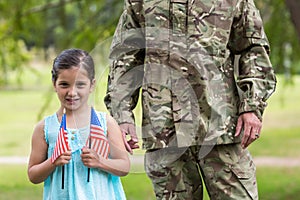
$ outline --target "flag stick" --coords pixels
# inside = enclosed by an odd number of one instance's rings
[[[87,181],[88,182],[89,182],[90,176],[90,168],[88,168]],[[89,144],[89,148],[92,148],[90,146]],[[91,142],[90,138],[89,141],[90,142]]]
[[[64,165],[62,165],[62,189],[64,189]],[[65,107],[63,110],[62,121],[63,119],[65,116],[64,116],[66,112],[66,111]],[[64,129],[66,128],[65,126]],[[65,120],[66,120],[66,119],[65,118]]]
[[[62,167],[62,189],[64,189],[64,164]]]
[[[88,181],[89,183],[90,175],[90,168],[88,168],[87,183]]]
[[[91,134],[90,132],[89,134],[89,149],[91,149]],[[88,182],[89,182],[90,176],[90,168],[88,168],[87,181]],[[91,109],[91,118],[92,116],[92,107]],[[91,133],[91,128],[90,126],[90,131]]]

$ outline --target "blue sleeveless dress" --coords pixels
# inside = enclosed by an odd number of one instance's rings
[[[62,166],[57,167],[44,182],[44,190],[43,199],[46,200],[124,200],[126,199],[124,191],[119,177],[98,169],[90,168],[90,178],[88,183],[87,180],[88,168],[82,164],[80,155],[82,147],[85,146],[89,133],[89,127],[85,128],[75,129],[67,129],[68,135],[68,139],[72,152],[72,157],[69,163],[64,166],[64,189],[62,189]],[[44,130],[45,134],[45,139],[48,145],[48,157],[51,157],[53,152],[58,134],[60,125],[56,114],[54,114],[45,118],[45,126]],[[107,134],[106,117],[105,113],[101,112],[97,112],[97,115],[102,126],[105,134]]]

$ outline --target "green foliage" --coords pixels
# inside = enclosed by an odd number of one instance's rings
[[[0,49],[0,88],[9,84],[9,80],[10,76],[14,73],[16,73],[16,77],[17,83],[19,87],[22,85],[21,78],[25,69],[26,66],[23,64],[29,61],[30,57],[29,53],[27,52],[23,41],[21,40],[13,40],[11,37],[1,38],[1,29],[0,32],[0,44],[1,42]],[[36,71],[32,68],[28,68],[34,72]]]
[[[99,41],[102,41],[109,37],[113,34],[115,28],[123,7],[123,1],[117,0],[29,0],[23,1],[15,0],[11,0],[8,4],[5,0],[0,2],[0,41],[1,45],[0,50],[0,87],[6,86],[10,84],[10,72],[16,72],[20,77],[30,58],[28,50],[33,48],[38,49],[42,49],[46,52],[50,47],[57,51],[67,48],[76,47],[91,51]],[[36,73],[35,69],[31,68],[34,73]],[[45,54],[45,59],[49,55]]]
[[[48,48],[48,47],[52,46],[59,51],[65,48],[78,47],[85,49],[89,51],[93,49],[98,40],[104,39],[112,34],[116,25],[118,18],[122,10],[123,1],[115,0],[59,0],[55,1],[43,0],[32,0],[30,1],[19,1],[19,15],[15,16],[14,24],[15,32],[15,36],[24,39],[28,47]]]
[[[300,38],[298,38],[295,27],[291,20],[290,12],[286,6],[285,0],[256,0],[258,6],[261,11],[264,21],[264,27],[270,43],[271,45],[271,53],[270,55],[271,61],[277,73],[284,73],[288,81],[291,81],[290,76],[300,72],[299,62],[300,62],[299,52],[300,50]]]
[[[55,51],[60,51],[65,48],[76,47],[91,51],[99,41],[103,41],[112,36],[118,20],[123,8],[123,0],[28,0],[24,1],[12,0],[7,3],[7,1],[0,1],[0,40],[1,44],[0,51],[0,88],[11,84],[11,72],[20,77],[27,66],[28,62],[31,58],[28,50],[33,48],[45,51],[45,59],[48,55],[47,50],[52,47]],[[286,7],[284,0],[255,0],[262,14],[265,24],[265,29],[271,44],[271,60],[277,73],[285,73],[287,80],[291,80],[291,75],[300,72],[300,57],[297,55],[300,50],[300,40],[297,36],[294,26],[291,21],[290,12]],[[38,74],[34,68],[30,68],[34,74]],[[19,81],[19,85],[23,84]]]

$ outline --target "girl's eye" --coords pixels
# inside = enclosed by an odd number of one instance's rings
[[[82,82],[80,82],[76,84],[78,88],[82,88],[86,86],[86,83]]]
[[[69,86],[69,84],[64,82],[62,82],[58,84],[60,85],[58,86],[65,88]]]

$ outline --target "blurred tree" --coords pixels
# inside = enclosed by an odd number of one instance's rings
[[[293,22],[295,25],[298,35],[298,39],[299,39],[298,41],[300,42],[300,11],[299,13],[300,9],[300,4],[299,0],[286,0],[286,4],[288,8],[289,9],[291,14],[291,18]]]
[[[123,8],[123,0],[28,0],[24,1],[16,0],[0,0],[0,40],[1,44],[0,49],[0,87],[7,84],[9,79],[9,73],[13,71],[21,75],[25,68],[34,70],[26,65],[26,61],[30,61],[30,54],[27,50],[34,48],[43,50],[47,56],[47,50],[51,47],[57,51],[71,47],[79,47],[89,51],[93,49],[98,42],[111,37]],[[300,72],[300,57],[298,56],[300,48],[298,36],[296,30],[299,30],[299,0],[255,0],[261,12],[264,19],[266,32],[270,41],[271,47],[271,60],[277,73],[285,73],[290,80],[290,75]]]
[[[13,71],[19,74],[26,68],[34,70],[25,64],[30,59],[28,50],[32,48],[43,50],[47,59],[49,47],[53,47],[54,50],[59,51],[66,48],[75,47],[79,47],[89,51],[93,49],[97,42],[104,40],[112,35],[123,7],[123,0],[28,0],[24,1],[14,0],[8,1],[4,0],[0,0],[0,40],[1,44],[0,51],[0,87],[9,84],[9,73]]]
[[[271,46],[271,61],[277,73],[281,73],[285,74],[287,84],[293,80],[291,78],[293,74],[300,73],[300,59],[299,55],[300,47],[299,39],[296,30],[295,24],[293,24],[291,19],[294,17],[289,10],[285,1],[286,0],[255,0],[262,14],[264,20],[266,33],[270,42]]]

